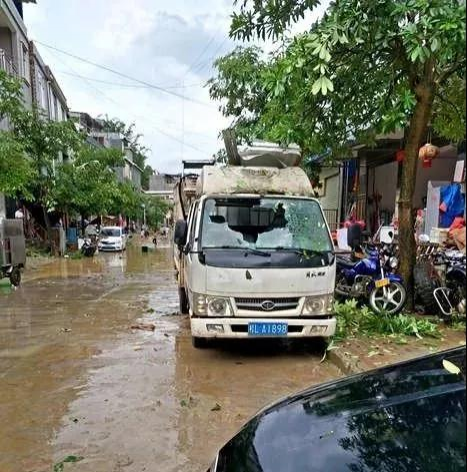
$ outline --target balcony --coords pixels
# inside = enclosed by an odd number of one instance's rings
[[[4,70],[9,74],[17,77],[18,75],[18,69],[12,57],[8,55],[7,54],[3,49],[0,49],[0,69]]]

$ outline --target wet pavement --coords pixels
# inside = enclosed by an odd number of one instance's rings
[[[310,343],[228,343],[206,350],[195,350],[191,345],[188,319],[176,314],[178,303],[172,268],[171,250],[167,248],[143,253],[139,247],[130,247],[125,254],[100,254],[92,259],[72,260],[61,259],[26,274],[24,285],[16,291],[0,290],[0,472],[32,472],[53,471],[53,465],[70,455],[83,457],[80,462],[65,465],[64,471],[102,472],[132,471],[205,471],[218,448],[236,432],[243,423],[259,409],[282,396],[341,375],[330,363],[320,363],[323,348]],[[129,329],[137,322],[156,324],[154,332]]]

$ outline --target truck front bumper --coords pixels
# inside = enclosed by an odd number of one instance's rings
[[[329,337],[335,335],[336,325],[336,321],[335,317],[327,318],[305,319],[295,318],[291,319],[249,318],[215,318],[213,317],[205,318],[191,317],[191,336],[203,338],[259,338],[274,337],[291,338],[314,337]],[[279,336],[267,336],[263,335],[259,336],[250,335],[248,331],[248,325],[255,322],[280,323],[288,323],[288,334]]]

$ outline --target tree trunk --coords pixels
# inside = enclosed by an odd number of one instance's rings
[[[46,226],[47,238],[47,247],[50,252],[52,251],[52,230],[50,220],[45,204],[42,204],[42,208],[43,212],[44,222]]]
[[[414,288],[413,281],[413,268],[415,263],[416,251],[416,244],[414,232],[413,197],[416,180],[418,156],[419,149],[422,143],[422,140],[426,138],[427,128],[430,120],[434,96],[434,86],[426,84],[419,84],[416,88],[417,103],[409,123],[407,139],[405,147],[405,157],[403,163],[402,170],[400,194],[398,204],[399,234],[400,260],[400,272],[407,286],[408,298],[407,309],[413,309]]]

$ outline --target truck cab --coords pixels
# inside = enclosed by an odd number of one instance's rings
[[[202,169],[197,184],[196,198],[192,201],[187,219],[177,222],[175,236],[177,267],[181,309],[189,313],[193,343],[197,347],[206,346],[208,338],[327,337],[334,335],[336,324],[333,309],[333,299],[335,276],[335,256],[329,229],[318,201],[312,197],[312,189],[305,172],[298,167],[279,168],[230,166],[221,167],[207,166]]]

